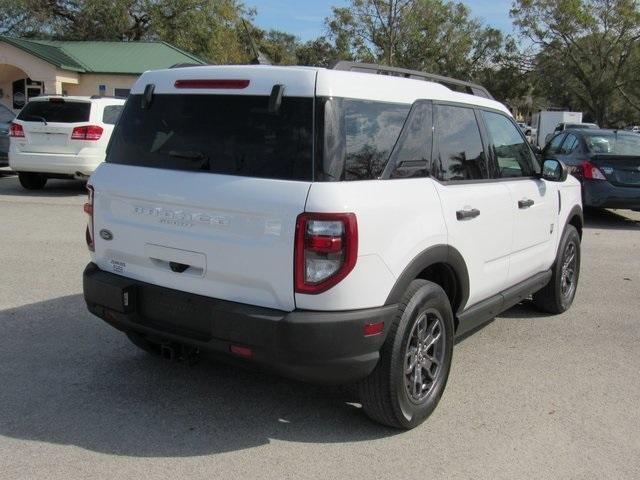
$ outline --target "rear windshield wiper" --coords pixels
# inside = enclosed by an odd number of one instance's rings
[[[48,123],[46,119],[44,117],[35,115],[25,115],[25,120],[28,118],[32,118],[42,122],[46,125],[48,125]]]
[[[203,170],[207,170],[210,168],[209,163],[209,159],[206,154],[200,151],[180,150],[170,150],[168,156],[174,158],[181,158],[196,161],[200,161],[201,163],[197,168]]]

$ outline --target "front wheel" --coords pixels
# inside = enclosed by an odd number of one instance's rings
[[[452,360],[454,327],[453,316],[448,297],[439,285],[423,280],[413,280],[398,307],[397,315],[389,328],[388,335],[381,350],[379,363],[374,370],[359,386],[361,401],[366,414],[375,421],[395,428],[410,429],[422,423],[436,407],[443,393],[448,377]]]
[[[19,172],[18,177],[19,181],[23,188],[30,190],[38,190],[43,189],[47,181],[47,177],[43,174],[39,173],[27,172]]]
[[[560,242],[557,258],[552,269],[552,276],[547,286],[533,295],[534,306],[547,313],[560,314],[569,309],[575,297],[579,278],[581,254],[580,237],[576,228],[572,225],[567,225]]]

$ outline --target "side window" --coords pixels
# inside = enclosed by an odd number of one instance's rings
[[[2,105],[0,105],[0,122],[7,123],[11,122],[14,119],[15,115],[7,108]]]
[[[390,167],[394,169],[389,178],[412,178],[428,176],[433,137],[432,128],[432,103],[428,101],[416,103],[411,112],[390,159]]]
[[[561,145],[564,138],[564,135],[560,134],[552,138],[550,142],[547,146],[544,153],[547,154],[551,154],[558,153]]]
[[[567,155],[571,153],[576,149],[579,144],[578,138],[572,134],[567,134],[566,138],[558,152],[563,155]]]
[[[539,166],[537,160],[528,145],[519,128],[508,118],[504,115],[492,112],[482,111],[482,115],[486,125],[491,142],[491,151],[497,166],[499,178],[505,178],[527,176],[534,176],[539,170]]]
[[[115,125],[125,105],[111,105],[109,106],[105,106],[104,108],[102,121],[103,123]]]
[[[438,105],[435,122],[436,128],[436,143],[438,151],[434,160],[432,168],[435,177],[442,181],[488,179],[488,168],[480,133],[474,110],[470,108],[454,106]]]

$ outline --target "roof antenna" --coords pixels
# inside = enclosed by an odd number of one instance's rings
[[[272,63],[266,55],[259,51],[250,32],[249,28],[245,19],[242,19],[242,23],[247,34],[249,41],[251,49],[254,55],[254,57],[249,63],[253,65],[272,65]]]

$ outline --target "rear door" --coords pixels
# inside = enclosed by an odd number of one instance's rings
[[[486,152],[483,145],[474,108],[439,103],[436,107],[433,166],[433,175],[438,179],[437,186],[447,227],[449,244],[458,250],[467,264],[471,292],[466,306],[471,306],[506,289],[514,214],[509,190],[505,184],[490,180]]]
[[[508,278],[509,285],[514,285],[548,268],[553,250],[551,241],[554,232],[558,206],[558,193],[556,185],[539,178],[540,165],[521,132],[511,118],[502,113],[491,111],[481,111],[487,133],[493,165],[492,175],[508,188],[510,195],[510,210],[513,221],[513,237],[510,248],[510,262]]]
[[[95,189],[95,261],[101,269],[161,286],[226,300],[286,310],[294,310],[293,271],[294,237],[297,216],[303,212],[312,177],[312,136],[315,70],[286,71],[269,68],[224,67],[220,68],[189,68],[145,74],[134,88],[114,131],[105,163],[93,174],[91,182]],[[269,97],[275,85],[285,85],[281,105],[270,105]],[[145,85],[154,85],[154,95],[144,96]],[[100,230],[109,230],[112,240],[101,239]]]
[[[91,116],[91,102],[87,100],[70,99],[62,97],[51,97],[47,99],[30,101],[17,116],[18,123],[22,124],[25,135],[25,139],[18,143],[19,151],[27,153],[77,154],[85,146],[83,141],[72,139],[72,133],[74,128],[88,124]]]

